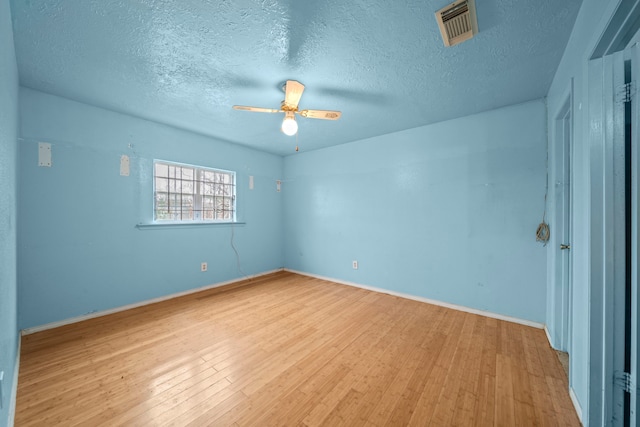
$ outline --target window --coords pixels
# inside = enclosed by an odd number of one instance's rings
[[[235,221],[235,173],[233,172],[165,162],[154,161],[154,221],[210,221],[231,222]]]

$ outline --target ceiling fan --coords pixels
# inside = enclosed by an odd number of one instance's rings
[[[298,129],[298,125],[295,119],[295,113],[306,118],[330,120],[338,120],[341,116],[341,111],[321,110],[314,110],[308,109],[302,110],[298,110],[298,105],[305,87],[304,85],[294,80],[288,80],[283,88],[285,92],[285,99],[282,101],[280,109],[274,109],[246,106],[234,105],[233,108],[237,110],[270,113],[286,113],[282,125],[282,132],[289,136],[295,135]]]

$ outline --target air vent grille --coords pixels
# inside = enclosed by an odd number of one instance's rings
[[[460,43],[473,37],[477,32],[477,21],[474,0],[460,0],[440,10],[435,14],[443,39],[445,46],[451,46]]]

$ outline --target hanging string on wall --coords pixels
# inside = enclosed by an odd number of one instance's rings
[[[539,225],[536,231],[536,241],[543,242],[545,247],[550,237],[550,230],[549,225],[545,222],[546,218],[547,198],[548,194],[549,182],[549,148],[547,142],[546,165],[546,183],[544,201],[544,208],[542,221]]]

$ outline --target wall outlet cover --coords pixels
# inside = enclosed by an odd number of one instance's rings
[[[38,143],[38,163],[40,167],[52,167],[52,158],[51,143]]]
[[[126,155],[122,155],[120,161],[120,175],[123,176],[129,176],[130,174],[130,160],[128,156]]]

